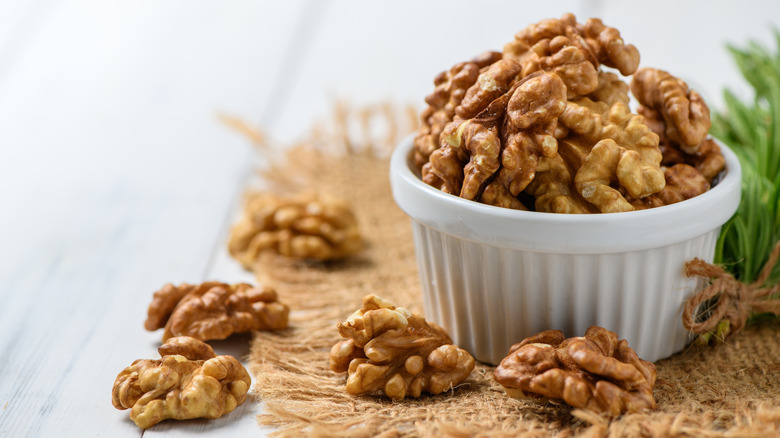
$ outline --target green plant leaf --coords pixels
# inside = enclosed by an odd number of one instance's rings
[[[772,51],[756,42],[749,42],[743,49],[730,44],[727,48],[740,72],[753,89],[754,95],[751,100],[742,100],[729,90],[724,90],[725,111],[713,114],[711,133],[729,145],[739,158],[743,174],[741,202],[735,215],[722,228],[716,247],[716,262],[721,264],[741,281],[748,283],[755,281],[780,235],[780,132],[780,36],[780,32],[773,30],[777,49]],[[774,284],[780,277],[780,266],[776,266],[769,280]]]

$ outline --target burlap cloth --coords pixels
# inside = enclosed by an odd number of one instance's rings
[[[335,120],[315,130],[310,138],[289,150],[285,158],[273,157],[270,148],[261,148],[262,155],[273,162],[262,173],[268,189],[279,192],[322,191],[346,198],[354,208],[367,246],[360,256],[339,263],[313,264],[267,255],[256,266],[258,281],[273,284],[280,293],[280,299],[293,308],[289,328],[281,332],[257,332],[252,341],[250,365],[254,380],[253,391],[262,404],[259,423],[275,427],[275,436],[713,436],[758,437],[780,436],[780,324],[774,320],[752,325],[726,343],[712,347],[693,347],[657,363],[658,381],[654,391],[658,410],[611,419],[556,403],[541,404],[509,398],[492,378],[492,366],[478,364],[468,380],[447,393],[395,402],[380,397],[348,395],[344,389],[347,375],[330,372],[328,362],[330,348],[340,339],[336,326],[360,306],[362,296],[373,293],[416,312],[422,312],[422,300],[409,219],[393,202],[388,182],[388,153],[403,132],[411,132],[411,123],[403,124],[383,105],[356,118],[361,122],[349,124],[345,107],[337,107]],[[376,140],[366,134],[377,125],[370,117],[378,114],[385,133]]]

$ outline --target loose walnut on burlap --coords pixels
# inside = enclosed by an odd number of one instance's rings
[[[176,337],[170,339],[158,349],[162,359],[156,360],[137,360],[117,375],[112,392],[112,403],[118,410],[131,409],[130,417],[138,427],[146,429],[166,419],[217,418],[231,411],[244,402],[251,383],[250,377],[243,365],[231,355],[216,356],[210,346],[192,337]]]
[[[423,317],[391,304],[371,294],[363,298],[362,307],[343,323],[338,324],[339,333],[346,339],[334,345],[330,355],[330,368],[335,372],[348,372],[346,391],[355,395],[369,394],[380,391],[392,399],[399,400],[407,396],[419,397],[423,391],[432,394],[438,394],[454,387],[467,378],[475,366],[475,361],[469,353],[455,346],[444,330],[433,324],[427,323]]]
[[[456,110],[470,88],[477,83],[481,69],[488,66],[501,59],[501,54],[497,52],[486,52],[467,62],[458,63],[449,70],[441,73],[434,78],[435,91],[424,99],[428,105],[421,115],[420,119],[421,125],[414,141],[415,151],[414,160],[418,169],[427,162],[430,154],[440,146],[439,139],[441,133],[446,125],[453,120]],[[485,80],[485,87],[490,88],[490,82]]]
[[[267,286],[255,287],[247,283],[229,284],[218,282],[207,282],[197,285],[192,285],[184,283],[178,286],[167,284],[154,293],[153,300],[149,307],[145,328],[151,332],[164,327],[163,342],[175,336],[189,336],[202,340],[211,340],[224,339],[234,333],[240,333],[255,330],[275,330],[287,327],[289,307],[279,302],[275,290]]]
[[[292,197],[282,197],[266,193],[250,193],[246,198],[241,218],[232,228],[228,245],[229,253],[247,268],[251,269],[263,251],[274,251],[286,257],[322,260],[329,260],[342,258],[358,253],[362,248],[362,242],[355,217],[346,202],[327,196],[303,195]]]
[[[509,354],[494,371],[494,379],[505,388],[507,394],[515,398],[544,398],[561,399],[571,406],[616,416],[626,412],[638,412],[645,409],[655,409],[656,405],[653,393],[656,377],[655,365],[640,359],[624,339],[619,341],[616,334],[603,328],[594,326],[587,330],[584,337],[564,338],[563,333],[557,330],[549,330],[525,339],[511,347]]]

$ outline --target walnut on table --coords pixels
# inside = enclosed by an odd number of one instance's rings
[[[304,195],[292,197],[281,197],[266,193],[254,193],[247,196],[241,219],[232,228],[228,246],[230,254],[250,270],[263,251],[273,251],[287,257],[321,260],[325,261],[347,257],[360,251],[363,245],[354,214],[345,202],[328,196]]]
[[[565,338],[561,331],[549,330],[525,339],[511,347],[509,354],[494,371],[494,379],[505,388],[507,394],[515,398],[539,400],[544,398],[561,399],[571,406],[616,416],[626,412],[636,412],[646,409],[655,409],[656,405],[653,395],[653,389],[656,379],[655,365],[639,358],[624,339],[619,341],[616,334],[603,328],[594,326],[589,328],[583,337]]]
[[[139,428],[146,429],[166,419],[176,419],[181,420],[197,418],[215,419],[231,411],[244,402],[251,383],[251,378],[241,363],[232,356],[223,355],[217,356],[207,344],[190,337],[175,337],[170,339],[158,349],[161,356],[158,360],[138,360],[118,374],[112,390],[112,403],[118,410],[131,409],[130,417]]]
[[[348,372],[346,391],[355,395],[371,394],[378,391],[395,400],[411,397],[419,397],[422,393],[439,394],[457,385],[469,376],[475,365],[473,357],[467,352],[455,346],[443,329],[426,321],[422,316],[412,313],[401,307],[397,307],[371,294],[363,298],[362,307],[342,323],[338,324],[339,333],[346,339],[334,345],[330,354],[330,368],[335,372]]]
[[[218,282],[207,282],[196,285],[184,284],[177,286],[168,283],[155,293],[149,308],[145,328],[151,332],[164,327],[163,342],[175,336],[189,336],[202,340],[213,340],[224,339],[234,333],[240,333],[255,330],[273,330],[285,328],[288,323],[289,307],[278,301],[275,290],[267,286],[255,287],[247,283],[229,284]]]

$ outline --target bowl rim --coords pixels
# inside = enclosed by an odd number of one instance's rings
[[[719,182],[706,193],[676,204],[630,212],[591,214],[564,214],[516,210],[488,205],[445,193],[424,183],[413,169],[413,144],[415,133],[403,139],[394,150],[390,162],[390,179],[392,192],[396,203],[413,221],[464,240],[511,249],[561,253],[606,253],[651,249],[685,241],[719,228],[735,213],[741,198],[741,169],[739,161],[733,151],[716,138],[726,162],[726,167]]]

